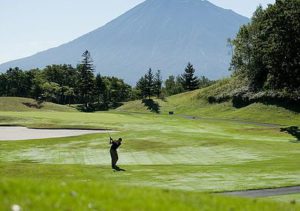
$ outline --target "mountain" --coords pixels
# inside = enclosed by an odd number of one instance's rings
[[[228,70],[230,59],[229,50],[226,46],[227,42],[227,38],[233,38],[236,34],[242,24],[249,22],[249,19],[229,10],[218,7],[208,1],[202,0],[147,0],[134,8],[107,24],[66,44],[36,54],[28,57],[5,63],[0,66],[0,71],[4,71],[11,67],[17,66],[23,69],[40,68],[50,64],[60,64],[65,63],[75,65],[80,62],[82,53],[86,50],[90,50],[97,71],[104,75],[113,75],[123,78],[128,82],[132,84],[150,68],[155,70],[160,69],[164,77],[172,74],[176,75],[182,73],[187,63],[190,62],[197,68],[197,74],[206,76],[213,79],[228,75]]]

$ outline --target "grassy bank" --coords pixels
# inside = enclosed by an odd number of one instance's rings
[[[295,125],[300,126],[300,114],[282,107],[274,105],[269,105],[261,103],[256,103],[240,108],[235,108],[230,100],[227,102],[210,104],[208,101],[209,96],[216,96],[221,95],[224,93],[233,91],[235,88],[240,86],[235,79],[225,79],[207,88],[206,88],[176,95],[169,97],[164,100],[155,99],[154,101],[158,104],[157,106],[161,114],[168,114],[169,111],[173,111],[177,114],[182,114],[201,117],[224,119],[233,119],[245,121],[263,122],[272,124]],[[145,105],[146,104],[139,100],[137,101],[128,102],[116,110],[126,112],[135,112],[150,113],[149,106]]]
[[[52,103],[46,102],[45,102],[40,105],[34,100],[29,98],[11,97],[0,97],[0,111],[17,111],[21,112],[26,111],[55,111],[66,112],[75,111],[75,109],[68,106],[60,105]]]

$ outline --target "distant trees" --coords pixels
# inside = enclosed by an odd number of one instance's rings
[[[142,98],[147,98],[148,96],[149,100],[154,94],[155,86],[154,80],[154,76],[152,72],[152,71],[151,67],[146,74],[140,78],[140,79],[137,83],[136,87],[140,92],[141,99]],[[156,73],[160,74],[159,72]],[[156,90],[157,92],[159,91],[157,90]]]
[[[180,76],[178,76],[175,78],[176,77],[172,75],[167,78],[169,79],[166,79],[165,84],[165,92],[167,96],[178,94],[184,92],[184,90],[181,83]]]
[[[150,68],[147,73],[144,77],[145,77],[146,85],[144,88],[145,89],[146,97],[148,96],[150,99],[151,95],[152,97],[154,93],[154,76],[152,72],[152,69]]]
[[[33,88],[35,81],[34,76],[35,78],[35,70],[33,70],[25,72],[20,69],[18,67],[14,68],[10,68],[4,73],[0,74],[0,96],[8,96],[29,97],[34,97],[35,93],[35,89]]]
[[[132,88],[122,80],[115,77],[103,77],[99,74],[95,77],[93,70],[92,60],[89,52],[85,51],[83,55],[83,61],[75,68],[70,65],[50,65],[42,69],[33,69],[28,71],[24,71],[18,68],[11,68],[4,73],[0,74],[0,96],[30,97],[35,99],[39,102],[46,101],[62,104],[69,104],[73,103],[78,104],[83,104],[82,110],[86,111],[101,110],[116,106],[119,103],[131,99]]]
[[[154,76],[153,87],[153,91],[154,95],[158,98],[160,98],[162,93],[162,85],[163,83],[161,75],[161,71],[159,70],[158,69]]]
[[[43,96],[46,101],[54,101],[59,98],[60,92],[60,88],[59,84],[58,84],[54,82],[45,82],[44,84],[43,82],[42,88],[43,92]]]
[[[129,100],[131,95],[132,88],[121,79],[119,79],[115,77],[104,77],[104,79],[106,86],[107,93],[108,93],[106,101],[109,102],[110,106],[110,107],[114,107],[118,106],[120,102],[123,102]]]
[[[232,58],[231,67],[235,74],[243,77],[247,79],[250,91],[257,92],[263,90],[279,90],[289,92],[299,91],[300,85],[300,20],[299,16],[300,12],[300,0],[277,0],[275,4],[270,6],[266,9],[259,7],[253,15],[251,23],[242,27],[236,37],[232,42],[234,49],[234,53]]]
[[[159,69],[154,75],[151,68],[148,71],[145,75],[140,78],[136,85],[135,89],[137,93],[138,98],[142,98],[142,99],[154,97],[154,96],[158,98],[163,98],[167,96],[178,94],[187,91],[191,91],[200,88],[207,87],[213,83],[215,83],[204,76],[199,77],[195,76],[195,70],[192,64],[188,63],[187,67],[185,69],[183,74],[176,77],[172,75],[168,77],[164,82],[161,76],[161,72]]]
[[[94,88],[94,75],[93,70],[94,70],[92,62],[93,62],[89,51],[86,50],[82,55],[83,58],[81,63],[77,66],[79,77],[78,75],[78,79],[77,90],[80,96],[82,103],[86,106],[83,108],[89,110],[89,105],[93,103],[93,97],[92,99]]]
[[[215,83],[215,81],[211,80],[204,76],[200,76],[198,80],[199,84],[199,88],[204,88],[209,86]]]
[[[103,77],[99,74],[98,73],[95,79],[95,89],[94,89],[96,101],[98,105],[98,107],[107,108],[108,102],[108,88],[106,83],[105,82]]]
[[[7,93],[7,81],[6,74],[4,74],[0,73],[0,96],[5,96]]]
[[[147,92],[147,89],[146,88],[148,84],[147,80],[145,76],[142,76],[138,81],[136,85],[137,95],[137,97],[143,99],[147,97],[148,96],[149,96]]]
[[[199,88],[199,80],[197,76],[195,76],[195,70],[192,64],[190,63],[188,63],[188,64],[184,71],[186,71],[181,75],[180,79],[182,86],[185,91],[191,91]]]
[[[145,99],[145,98],[149,98],[149,99],[154,96],[158,98],[160,98],[162,93],[162,89],[163,81],[161,75],[161,71],[159,70],[156,71],[154,75],[151,68],[150,68],[146,74],[140,78],[136,85],[136,89],[140,98]]]
[[[0,93],[2,93],[2,95],[11,96],[19,96],[23,97],[29,95],[30,93],[30,88],[32,84],[32,79],[30,74],[24,72],[17,67],[15,68],[11,68],[7,70],[6,74],[1,74],[0,81],[1,79],[0,86]]]
[[[197,89],[202,88],[209,86],[215,82],[210,80],[207,77],[203,76],[197,77],[195,74],[195,70],[192,64],[190,63],[188,63],[182,75],[177,77],[177,83],[180,82],[181,86],[181,88],[176,84],[175,83],[175,87],[178,87],[177,90],[180,91],[180,89],[183,89],[183,91],[192,91]]]
[[[18,68],[11,68],[4,73],[0,74],[0,96],[30,97],[35,99],[39,102],[47,101],[62,104],[79,104],[78,108],[84,111],[104,110],[119,106],[121,102],[130,100],[143,99],[147,102],[151,102],[151,98],[154,97],[163,99],[164,97],[210,85],[212,82],[203,76],[199,78],[194,75],[195,71],[192,64],[188,64],[183,74],[176,77],[171,75],[164,83],[162,78],[160,69],[153,73],[151,67],[139,80],[134,88],[127,84],[121,79],[115,77],[101,76],[100,74],[94,75],[94,68],[92,59],[89,51],[85,51],[82,55],[82,61],[75,68],[71,65],[63,64],[55,64],[46,66],[44,69],[33,69],[28,71],[24,71]]]
[[[62,64],[64,65],[50,65],[45,68],[42,73],[42,83],[50,83],[48,82],[55,83],[58,87],[58,92],[55,99],[56,102],[62,104],[66,104],[71,102],[72,96],[73,95],[74,97],[74,88],[71,87],[76,87],[75,83],[77,83],[78,76],[78,72],[76,68],[75,70],[71,65]]]
[[[289,109],[298,112],[300,111],[300,42],[300,0],[276,0],[275,4],[269,6],[265,9],[259,6],[253,15],[250,23],[241,27],[236,37],[232,40],[228,40],[228,46],[232,47],[233,53],[231,64],[231,69],[233,73],[235,84],[230,91],[226,89],[217,95],[208,97],[208,100],[213,103],[231,100],[233,105],[238,108],[247,106],[253,103],[258,103],[271,104]]]

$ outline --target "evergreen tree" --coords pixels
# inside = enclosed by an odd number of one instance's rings
[[[188,63],[187,67],[185,69],[185,73],[181,75],[181,81],[182,87],[183,87],[185,91],[191,91],[199,88],[199,82],[198,77],[194,76],[195,70],[192,64],[190,63]]]
[[[179,76],[175,78],[175,76],[171,75],[165,82],[165,91],[167,96],[178,94],[184,91],[182,86],[181,83],[180,76]]]
[[[214,81],[209,80],[207,77],[203,76],[202,75],[199,79],[199,88],[202,88],[207,87],[214,83]]]
[[[78,92],[81,98],[81,100],[84,105],[84,109],[87,110],[91,109],[90,106],[93,101],[93,98],[92,98],[94,90],[94,81],[93,66],[91,57],[90,52],[86,50],[82,55],[83,59],[81,63],[77,67],[79,74],[78,83],[78,87],[77,85]]]
[[[163,82],[161,76],[161,72],[162,71],[158,70],[157,71],[154,78],[154,93],[158,99],[161,95],[162,89],[162,84]]]
[[[175,79],[176,78],[172,75],[167,78],[169,79],[166,79],[165,84],[165,89],[167,96],[173,95],[176,94],[175,89],[176,84]]]
[[[100,74],[97,74],[96,78],[95,79],[95,95],[97,99],[98,105],[102,104],[100,103],[106,104],[107,96],[106,97],[107,88],[105,83],[103,79]]]
[[[176,94],[181,93],[183,93],[185,91],[183,87],[181,82],[182,80],[181,81],[181,77],[179,74],[176,78],[175,84],[176,84],[175,88],[175,92]]]
[[[147,81],[145,77],[146,76],[142,76],[138,81],[136,85],[136,88],[139,92],[140,97],[143,99],[147,97]]]
[[[4,74],[0,73],[0,96],[7,96],[7,79],[6,74]]]
[[[150,100],[151,96],[153,96],[154,92],[154,76],[152,72],[152,69],[150,68],[145,76],[146,84],[146,97],[147,95]]]

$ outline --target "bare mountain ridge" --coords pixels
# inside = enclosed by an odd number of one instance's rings
[[[9,62],[0,65],[0,70],[4,71],[11,67],[17,66],[23,69],[42,68],[50,64],[61,64],[65,63],[75,65],[81,60],[81,55],[86,49],[90,51],[97,71],[104,75],[112,75],[123,78],[128,82],[132,84],[151,67],[155,70],[158,69],[162,70],[163,76],[180,74],[188,62],[193,63],[200,75],[205,75],[211,78],[216,79],[228,75],[228,69],[230,61],[229,49],[226,46],[226,39],[235,37],[241,25],[246,23],[250,20],[230,10],[226,10],[216,6],[207,1],[201,0],[147,0],[109,23],[68,43],[62,45],[36,54],[32,56]]]

